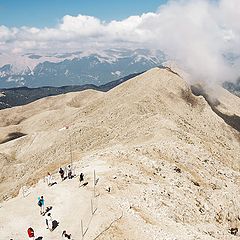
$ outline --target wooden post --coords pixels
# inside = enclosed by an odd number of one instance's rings
[[[96,195],[95,192],[96,178],[95,169],[94,171],[94,177],[93,181],[94,189],[94,199]]]
[[[72,167],[72,163],[73,159],[72,152],[72,146],[71,135],[69,132],[69,139],[70,147],[70,151],[71,165],[71,169]]]
[[[83,223],[81,218],[81,228],[82,238],[82,240],[84,236],[83,227]]]
[[[91,212],[93,216],[93,202],[91,198]]]
[[[24,199],[25,197],[24,187],[22,185],[22,192]]]

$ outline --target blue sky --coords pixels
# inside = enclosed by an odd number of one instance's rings
[[[108,21],[113,20],[121,20],[132,15],[139,15],[146,12],[156,11],[160,5],[167,2],[167,0],[119,0],[121,1],[113,0],[0,0],[0,25],[4,25],[8,27],[32,26],[37,27],[54,27],[64,15],[71,15],[75,16],[79,14],[94,16],[102,20]]]

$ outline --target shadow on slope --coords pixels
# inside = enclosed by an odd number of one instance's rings
[[[210,106],[213,111],[220,117],[224,120],[226,124],[227,124],[239,132],[240,132],[240,117],[236,115],[235,114],[230,116],[221,112],[217,109],[217,106],[221,103],[216,99],[212,99],[206,92],[203,88],[203,87],[199,85],[194,85],[196,86],[191,86],[192,93],[196,96],[203,96]]]
[[[26,136],[26,134],[19,132],[11,132],[13,133],[9,133],[7,136],[7,138],[6,138],[2,141],[0,143],[1,144],[14,140],[21,137]]]

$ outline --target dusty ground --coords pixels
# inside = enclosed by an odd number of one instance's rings
[[[53,172],[62,165],[70,162],[71,158],[70,149],[72,149],[72,158],[79,171],[87,164],[93,170],[97,164],[101,162],[100,179],[98,185],[98,209],[91,222],[85,239],[138,239],[142,238],[157,239],[235,239],[240,238],[227,233],[230,227],[239,227],[240,155],[239,132],[230,127],[217,115],[212,110],[203,97],[193,95],[187,83],[177,75],[166,70],[156,68],[121,85],[106,93],[87,91],[46,98],[24,106],[0,111],[0,142],[6,141],[11,133],[22,133],[26,136],[0,144],[0,197],[5,200],[17,194],[21,186],[35,184],[49,171]],[[79,221],[75,222],[75,213],[70,210],[60,211],[70,205],[74,209],[87,210],[82,202],[89,200],[93,190],[90,185],[84,189],[78,188],[77,179],[73,179],[71,184],[66,182],[48,188],[40,181],[27,197],[23,199],[20,194],[17,198],[3,202],[0,211],[0,225],[4,239],[12,234],[24,237],[26,226],[30,224],[35,226],[37,232],[47,239],[55,239],[65,227],[72,232],[75,239],[79,239]],[[49,234],[44,228],[35,201],[40,192],[44,192],[53,206],[53,212],[62,224],[53,232]],[[230,115],[239,113],[240,100],[223,91],[221,95],[219,109]],[[59,202],[57,196],[66,191],[67,196],[74,196],[65,200],[63,196]],[[15,218],[21,219],[22,225],[15,225],[10,221]],[[22,205],[16,213],[15,207],[18,203],[19,197]],[[105,189],[109,185],[112,190],[109,194]],[[7,213],[11,219],[4,219]],[[35,214],[32,219],[30,213]],[[69,127],[60,131],[65,126]],[[70,211],[68,217],[64,217]]]

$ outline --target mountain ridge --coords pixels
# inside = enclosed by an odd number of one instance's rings
[[[12,107],[17,106],[24,105],[44,97],[51,96],[53,96],[70,92],[74,92],[81,91],[88,89],[93,89],[99,91],[108,91],[118,85],[140,74],[142,74],[142,72],[140,73],[131,74],[122,78],[107,83],[99,86],[97,86],[93,84],[88,84],[76,86],[75,85],[69,86],[53,87],[47,86],[36,88],[32,88],[24,87],[14,88],[0,89],[0,110],[3,109]]]
[[[73,165],[78,167],[79,171],[86,171],[84,167],[95,166],[100,162],[102,169],[106,169],[106,173],[101,173],[97,187],[99,192],[98,201],[101,203],[96,214],[98,229],[89,228],[89,238],[94,239],[97,230],[106,228],[107,219],[114,215],[119,216],[119,208],[123,213],[124,218],[103,234],[100,239],[140,239],[144,236],[150,239],[157,238],[186,240],[199,239],[237,239],[229,232],[231,228],[239,228],[239,210],[240,148],[239,133],[216,114],[203,96],[196,96],[192,93],[191,88],[185,80],[167,69],[154,68],[119,85],[107,92],[100,92],[93,90],[87,90],[77,93],[70,93],[41,99],[26,105],[0,111],[0,143],[7,139],[11,133],[18,133],[19,137],[0,144],[0,197],[5,200],[17,195],[22,186],[33,186],[49,172],[57,174],[59,167],[69,164],[73,159]],[[231,114],[238,113],[240,105],[240,99],[223,91],[217,107],[220,111],[224,110]],[[4,203],[4,207],[0,212],[8,212],[7,218],[20,217],[17,213],[8,213],[12,200]],[[59,234],[58,229],[50,236],[37,220],[33,223],[51,240],[56,239],[55,234]],[[6,221],[3,226],[16,232],[21,228]],[[60,202],[59,195],[53,195],[54,185],[49,196],[55,204]],[[76,237],[80,226],[71,221],[71,230]],[[58,215],[63,223],[67,217],[64,212],[64,216]],[[86,186],[86,190],[91,194],[92,186]],[[92,182],[90,172],[86,180]],[[228,103],[224,105],[224,98],[228,98]],[[68,180],[75,184],[78,179]],[[56,187],[62,187],[60,180]],[[9,236],[4,231],[1,236]],[[27,201],[34,196],[30,195]],[[75,209],[74,203],[70,206]],[[26,134],[21,137],[19,133]],[[110,187],[110,192],[105,190]],[[78,188],[76,192],[83,190]],[[231,109],[227,111],[230,104]]]

